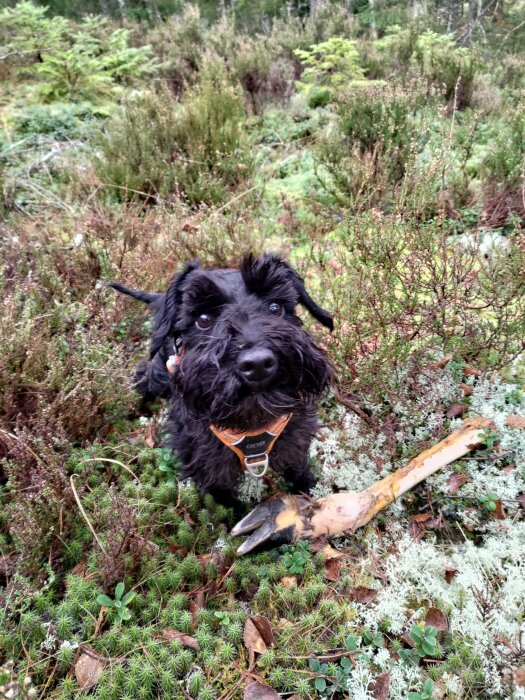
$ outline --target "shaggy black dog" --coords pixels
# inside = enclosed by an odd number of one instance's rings
[[[273,437],[263,431],[281,417],[288,421],[269,453],[269,465],[291,482],[297,491],[307,492],[315,483],[308,462],[308,448],[318,426],[314,400],[329,386],[331,366],[310,335],[303,330],[295,309],[300,303],[324,326],[333,329],[332,317],[310,298],[299,275],[287,262],[274,255],[265,255],[259,258],[247,257],[239,269],[201,269],[197,261],[191,262],[172,279],[165,294],[151,294],[112,284],[114,288],[150,305],[154,312],[155,324],[150,346],[150,361],[137,375],[137,389],[147,400],[161,395],[172,399],[169,423],[171,447],[182,460],[181,476],[190,478],[203,490],[210,493],[221,503],[235,504],[235,486],[245,467],[243,456],[261,452]],[[220,433],[228,430],[254,436],[250,445],[247,437],[237,452],[222,442]]]

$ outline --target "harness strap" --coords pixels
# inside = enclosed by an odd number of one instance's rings
[[[239,457],[242,469],[257,478],[261,478],[267,473],[269,466],[269,455],[277,439],[281,434],[292,417],[291,413],[278,418],[261,430],[241,432],[230,429],[221,429],[213,425],[209,427],[219,440],[234,452]]]
[[[174,354],[169,356],[168,360],[166,362],[166,366],[167,370],[170,374],[174,373],[176,367],[181,361],[186,351],[186,349],[184,345],[181,337],[177,335],[174,341]]]

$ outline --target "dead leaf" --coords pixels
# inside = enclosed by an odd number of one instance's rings
[[[415,644],[414,642],[411,638],[408,632],[406,632],[401,636],[401,640],[411,648],[415,648]]]
[[[374,600],[377,595],[379,591],[376,589],[372,589],[365,587],[357,587],[351,589],[349,593],[349,597],[352,602],[357,602],[366,605],[370,604]]]
[[[167,548],[171,553],[175,554],[180,552],[184,558],[187,554],[187,548],[181,545],[178,545],[173,543],[169,543],[168,545],[167,543]]]
[[[372,694],[375,700],[386,700],[388,697],[390,685],[390,675],[389,672],[376,676],[371,687]]]
[[[345,553],[339,551],[335,549],[328,544],[325,544],[318,552],[323,555],[326,560],[337,559],[345,556]],[[313,547],[312,546],[312,551],[315,551]]]
[[[501,499],[496,499],[495,504],[496,508],[493,514],[494,519],[499,520],[504,520],[506,517],[506,515],[502,505]]]
[[[511,428],[516,429],[525,429],[525,416],[511,415],[505,419],[505,424]]]
[[[102,606],[99,611],[99,612],[95,626],[94,633],[94,637],[98,636],[98,635],[104,624],[106,615],[107,609],[106,607]]]
[[[464,365],[463,369],[462,369],[464,377],[465,376],[471,376],[480,377],[483,375],[482,374],[481,370],[473,368],[472,366],[468,365]]]
[[[335,582],[339,580],[339,576],[343,563],[337,559],[330,559],[326,561],[326,568],[324,576],[325,579],[331,581]]]
[[[421,539],[424,536],[426,529],[425,523],[420,523],[413,521],[411,521],[408,528],[410,536],[414,539],[417,540]]]
[[[473,394],[473,387],[464,383],[459,383],[458,385],[466,396],[469,396]]]
[[[249,664],[252,668],[255,658],[255,653],[263,654],[274,642],[273,634],[271,626],[268,620],[261,616],[248,616],[246,620],[243,635],[243,639],[246,647],[249,653]]]
[[[95,686],[99,679],[104,669],[107,662],[102,658],[93,650],[93,653],[89,652],[83,651],[76,662],[74,668],[75,676],[79,686],[83,690],[89,690]]]
[[[273,645],[275,642],[272,629],[271,624],[268,619],[260,615],[253,616],[253,615],[249,617],[255,625],[261,636],[263,640],[268,647]]]
[[[523,509],[525,509],[525,494],[522,495],[517,498],[517,500],[518,502]]]
[[[288,577],[283,577],[281,580],[282,585],[286,588],[289,589],[297,585],[297,578],[293,576],[286,576]]]
[[[502,474],[508,474],[512,472],[516,469],[516,465],[514,463],[513,465],[509,465],[503,468],[501,471]]]
[[[444,525],[444,521],[442,516],[441,515],[439,516],[431,519],[425,522],[425,528],[428,529],[434,530],[438,530],[442,529]]]
[[[448,620],[444,613],[435,607],[431,607],[427,612],[425,623],[428,627],[429,626],[435,627],[438,631],[446,631],[449,629],[449,625]]]
[[[294,626],[293,623],[285,618],[282,617],[278,619],[281,627],[292,627]]]
[[[272,688],[262,684],[257,681],[253,681],[247,685],[244,691],[244,700],[280,700],[280,695]]]
[[[525,687],[525,668],[521,668],[514,671],[514,680],[515,684],[521,686],[521,687]]]
[[[204,590],[201,589],[197,591],[193,599],[189,603],[189,609],[192,615],[193,622],[194,626],[196,625],[198,612],[205,606],[205,599]]]
[[[157,439],[156,422],[153,418],[148,424],[145,433],[145,442],[148,447],[153,448],[157,446]]]
[[[442,359],[430,365],[431,368],[442,369],[449,363],[452,358],[452,355],[448,355]]]
[[[455,495],[462,486],[470,481],[469,477],[463,473],[453,472],[449,477],[447,481],[448,491],[448,495]]]
[[[194,520],[192,519],[190,515],[187,511],[188,510],[184,509],[183,514],[184,521],[188,524],[193,526],[194,525],[196,524]]]
[[[455,418],[461,416],[466,411],[466,407],[462,404],[458,403],[455,403],[447,410],[446,415],[447,418]]]
[[[249,667],[252,668],[255,660],[255,653],[262,654],[267,650],[267,646],[261,634],[252,619],[249,616],[246,620],[243,635],[243,640],[248,651],[249,655]]]
[[[179,641],[182,645],[193,649],[197,651],[200,649],[199,643],[195,638],[188,635],[180,632],[172,628],[167,628],[161,631],[161,638],[168,642]]]
[[[454,577],[457,573],[457,570],[453,568],[446,568],[445,571],[445,579],[447,583],[450,583]]]
[[[430,520],[433,516],[429,513],[424,513],[426,514],[417,514],[410,517],[410,520],[417,523],[423,523],[426,521]]]

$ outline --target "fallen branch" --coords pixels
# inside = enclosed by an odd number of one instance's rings
[[[344,492],[331,495],[318,501],[305,496],[280,495],[258,506],[234,527],[231,534],[235,536],[252,533],[236,552],[240,555],[247,553],[263,544],[272,546],[325,536],[331,537],[352,532],[368,523],[377,513],[419,483],[437,471],[476,448],[480,445],[480,432],[486,428],[494,428],[493,423],[484,417],[464,420],[462,427],[431,448],[426,450],[403,467],[361,492]]]

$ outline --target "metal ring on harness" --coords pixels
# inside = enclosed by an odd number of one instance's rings
[[[244,456],[244,462],[245,466],[248,473],[255,478],[263,478],[266,474],[269,468],[269,454],[262,454],[260,455]],[[263,468],[259,474],[256,470],[261,464]]]

